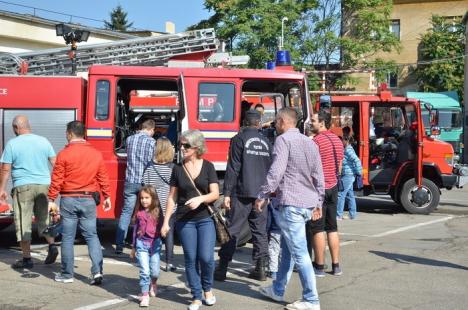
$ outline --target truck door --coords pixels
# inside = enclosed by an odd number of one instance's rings
[[[370,124],[369,120],[370,120],[370,102],[360,102],[359,106],[360,114],[360,137],[358,142],[359,144],[359,156],[361,160],[362,164],[363,172],[363,185],[369,185],[369,140],[370,138],[369,133],[370,127],[369,129]]]
[[[110,104],[116,102],[116,97],[115,76],[93,75],[89,76],[89,87],[85,121],[87,141],[102,153],[107,169],[111,186],[111,196],[113,209],[109,212],[104,212],[101,207],[97,209],[97,213],[98,218],[116,218],[120,211],[125,174],[125,166],[126,162],[125,158],[120,158],[115,155],[114,150],[114,136],[115,132],[114,128],[115,120],[115,104]]]

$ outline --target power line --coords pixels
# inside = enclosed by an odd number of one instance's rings
[[[33,16],[38,16],[40,15],[36,15],[36,11],[40,11],[55,14],[64,16],[69,17],[69,23],[72,23],[73,19],[73,18],[78,19],[86,20],[100,23],[102,27],[105,23],[105,19],[101,20],[98,19],[81,16],[71,14],[44,9],[31,6],[24,5],[11,2],[5,1],[0,0],[0,3],[21,7],[34,10],[33,11]],[[133,27],[129,27],[129,29],[134,30],[143,30]]]
[[[308,73],[354,73],[359,72],[366,73],[372,71],[376,71],[387,70],[396,67],[405,67],[415,65],[428,65],[438,63],[445,63],[453,60],[462,59],[468,57],[468,53],[463,55],[461,55],[448,58],[434,59],[433,60],[421,61],[410,63],[400,63],[394,64],[378,67],[368,67],[354,68],[342,70],[341,69],[337,70],[331,70],[325,71],[315,70],[305,71]]]

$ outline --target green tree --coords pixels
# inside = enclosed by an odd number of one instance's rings
[[[390,52],[395,50],[400,51],[400,43],[398,38],[392,33],[390,28],[391,22],[390,15],[393,7],[391,0],[349,0],[343,1],[342,10],[342,24],[341,45],[342,51],[341,61],[344,68],[349,68],[376,61],[376,54],[380,52]]]
[[[432,92],[451,90],[456,90],[461,99],[463,94],[464,55],[465,39],[465,30],[460,18],[449,18],[433,15],[431,23],[433,28],[422,36],[420,44],[420,52],[418,64],[416,70],[416,74],[421,90]]]
[[[267,0],[205,0],[204,4],[206,9],[215,12],[210,18],[190,27],[189,29],[197,29],[207,27],[214,27],[216,31],[218,38],[225,41],[234,53],[239,54],[246,54],[250,56],[250,61],[249,66],[255,68],[263,68],[266,61],[273,59],[278,46],[278,38],[281,34],[282,17],[286,17],[289,19],[285,24],[285,48],[291,50],[293,59],[299,59],[300,52],[296,48],[300,43],[300,38],[297,26],[302,14],[316,6],[316,0],[287,0],[283,1]]]
[[[120,4],[110,12],[110,21],[105,21],[105,28],[110,30],[119,31],[125,31],[133,25],[133,22],[129,23],[127,19],[127,14],[124,10]]]

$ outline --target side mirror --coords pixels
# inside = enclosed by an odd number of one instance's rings
[[[431,110],[430,113],[430,123],[431,127],[437,126],[438,122],[438,112],[435,110]]]
[[[431,111],[433,107],[432,106],[430,103],[424,102],[424,106],[426,110]]]

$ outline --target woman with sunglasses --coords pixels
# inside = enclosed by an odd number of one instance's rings
[[[205,139],[199,130],[189,130],[182,133],[179,144],[183,157],[183,163],[174,167],[170,183],[170,189],[166,209],[166,213],[170,214],[177,203],[176,220],[175,227],[181,241],[184,254],[186,275],[192,294],[192,301],[188,308],[190,310],[198,310],[204,300],[205,304],[211,306],[217,302],[212,290],[214,267],[214,249],[216,241],[216,233],[214,223],[208,211],[207,206],[219,198],[219,185],[214,165],[201,157],[206,151]],[[170,230],[169,217],[165,217],[161,231],[163,238]]]

